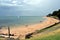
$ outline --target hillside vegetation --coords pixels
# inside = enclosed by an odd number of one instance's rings
[[[51,16],[55,18],[60,19],[60,9],[56,11],[54,11],[46,16],[50,17],[51,17]]]

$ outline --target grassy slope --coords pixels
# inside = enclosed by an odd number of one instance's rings
[[[29,39],[26,40],[60,40],[60,24],[58,24],[50,28],[45,30],[41,33],[34,35],[32,35],[34,36]]]
[[[4,38],[0,38],[0,40],[4,40]]]

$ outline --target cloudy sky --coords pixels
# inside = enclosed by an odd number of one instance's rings
[[[54,11],[55,10],[60,9],[60,5],[58,4],[60,4],[60,0],[0,0],[0,16],[44,16]]]

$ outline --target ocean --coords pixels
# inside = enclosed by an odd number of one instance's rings
[[[17,25],[15,26],[22,25],[28,25],[32,24],[41,23],[39,22],[45,20],[46,19],[42,17],[44,16],[0,16],[0,27],[6,26],[10,26]]]

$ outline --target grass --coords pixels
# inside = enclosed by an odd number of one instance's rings
[[[51,28],[46,29],[39,33],[35,35],[32,35],[34,36],[29,39],[26,40],[60,40],[60,23],[56,25],[51,27]]]
[[[32,39],[26,39],[29,40],[60,40],[60,29],[56,31],[55,31],[45,34],[42,35],[41,33],[41,35],[39,34],[34,37],[30,38]]]

